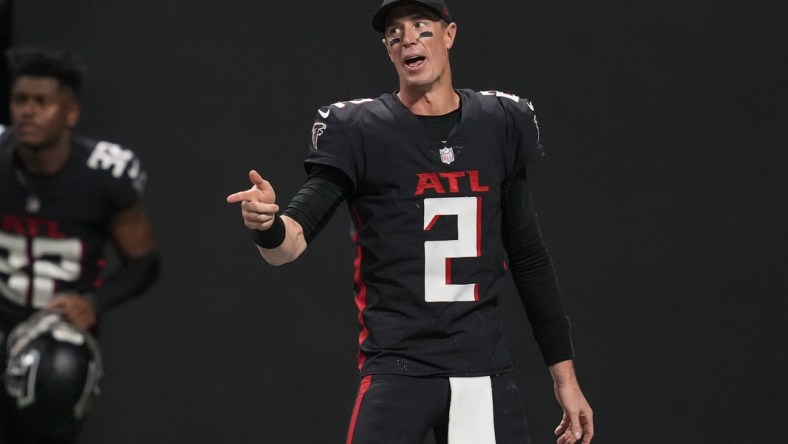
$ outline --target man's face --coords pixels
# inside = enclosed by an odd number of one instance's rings
[[[15,81],[11,90],[10,105],[10,113],[16,139],[23,146],[38,148],[51,146],[58,142],[63,136],[75,126],[79,115],[79,107],[73,92],[69,88],[63,87],[57,79],[49,77],[21,76]]]
[[[427,87],[435,83],[448,73],[449,64],[448,51],[453,44],[456,28],[454,23],[447,25],[441,19],[428,9],[418,5],[405,5],[392,9],[387,18],[387,24],[384,34],[383,43],[386,47],[388,54],[398,73],[401,87],[408,87],[420,89]]]

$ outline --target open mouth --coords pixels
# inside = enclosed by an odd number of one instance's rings
[[[24,122],[25,123],[20,123],[16,125],[16,131],[20,132],[20,133],[37,131],[38,130],[38,126],[34,123]]]
[[[426,59],[425,57],[420,55],[415,55],[417,56],[412,56],[405,58],[404,62],[406,66],[412,68],[417,66],[424,62]]]

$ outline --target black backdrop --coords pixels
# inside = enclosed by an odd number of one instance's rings
[[[450,5],[460,28],[452,57],[456,87],[508,90],[534,99],[549,157],[530,172],[545,238],[555,260],[574,330],[580,381],[595,410],[599,443],[756,442],[781,435],[788,392],[782,370],[785,360],[786,250],[788,139],[784,125],[788,5],[782,0],[515,1],[473,2],[456,0]],[[299,262],[274,269],[261,262],[241,223],[239,210],[224,203],[225,195],[248,187],[246,172],[255,167],[274,183],[281,201],[289,200],[304,178],[302,166],[315,108],[342,99],[373,97],[396,88],[396,77],[369,22],[378,1],[309,2],[25,0],[14,3],[14,43],[71,48],[82,55],[89,69],[80,132],[127,145],[142,155],[150,176],[147,201],[166,263],[162,282],[149,294],[107,315],[101,331],[107,369],[102,394],[86,427],[84,443],[340,443],[343,439],[355,392],[355,325],[347,215],[342,209]],[[535,443],[548,443],[560,414],[526,320],[510,286],[506,301],[510,341]]]

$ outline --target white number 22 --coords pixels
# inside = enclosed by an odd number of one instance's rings
[[[0,279],[0,295],[5,297],[20,305],[25,305],[28,292],[32,294],[32,308],[40,308],[46,306],[56,291],[56,280],[69,282],[77,280],[81,272],[82,243],[77,239],[70,239],[32,238],[28,252],[26,237],[0,232],[0,272],[8,276],[7,283]],[[32,266],[32,281],[25,269]]]

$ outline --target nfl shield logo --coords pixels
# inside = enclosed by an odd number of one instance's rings
[[[440,153],[441,161],[447,165],[451,163],[455,160],[454,150],[450,147],[445,147],[439,150]]]

